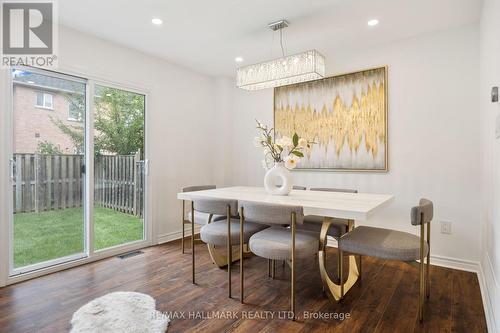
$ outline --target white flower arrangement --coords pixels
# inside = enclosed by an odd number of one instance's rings
[[[254,141],[255,147],[263,148],[264,158],[262,161],[262,165],[264,169],[268,169],[274,163],[283,163],[287,169],[294,169],[300,161],[300,158],[304,157],[303,151],[310,148],[310,146],[315,143],[304,138],[300,138],[296,132],[292,138],[284,136],[275,141],[274,138],[274,129],[263,124],[257,120],[257,128],[260,132],[259,136],[255,137]]]

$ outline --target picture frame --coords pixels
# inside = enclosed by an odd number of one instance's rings
[[[276,138],[292,135],[296,132],[302,137],[315,142],[307,152],[295,170],[323,171],[372,172],[389,172],[388,159],[388,65],[331,76],[321,79],[274,88],[273,112]]]

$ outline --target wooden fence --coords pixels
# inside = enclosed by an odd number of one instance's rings
[[[94,181],[94,200],[95,204],[108,208],[142,217],[143,211],[144,166],[137,153],[136,155],[116,156],[100,156],[95,158]]]
[[[82,207],[84,179],[82,169],[84,160],[82,155],[52,155],[30,154],[14,154],[14,160],[13,187],[14,213],[29,212],[37,212],[78,207]],[[94,182],[94,201],[95,205],[108,208],[141,217],[143,216],[144,196],[144,162],[140,160],[139,154],[134,155],[101,155],[95,157]]]

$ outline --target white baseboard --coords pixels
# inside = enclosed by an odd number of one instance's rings
[[[500,290],[497,279],[496,279],[492,264],[488,253],[486,252],[484,260],[486,262],[480,262],[478,276],[486,319],[489,332],[499,332],[499,327],[496,325],[500,317],[495,319],[495,314],[499,313],[500,301]]]
[[[479,262],[471,261],[460,259],[443,256],[435,255],[431,255],[431,264],[437,266],[460,270],[465,271],[472,272],[478,274],[480,273],[480,266]]]
[[[173,241],[182,238],[182,230],[164,234],[157,237],[157,244],[161,244]],[[185,237],[190,236],[191,232],[191,227],[187,225],[186,224],[185,233]],[[195,225],[195,233],[199,233],[201,226],[199,225]]]

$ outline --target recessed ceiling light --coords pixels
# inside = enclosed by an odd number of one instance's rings
[[[236,57],[235,59],[235,63],[236,62],[238,63],[243,62],[244,59],[241,57]]]
[[[368,26],[375,26],[379,24],[379,20],[377,19],[372,19],[367,22]]]
[[[152,21],[153,24],[158,25],[160,25],[164,22],[160,19],[158,18],[153,18]]]

